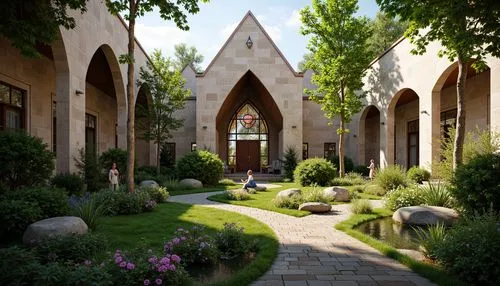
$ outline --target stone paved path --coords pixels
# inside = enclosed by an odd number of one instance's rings
[[[276,233],[279,239],[280,245],[278,257],[268,272],[252,285],[318,286],[329,285],[433,285],[430,281],[417,275],[405,266],[396,261],[386,257],[374,249],[342,232],[333,228],[335,224],[348,218],[350,214],[349,205],[334,205],[332,214],[326,215],[310,215],[306,217],[299,218],[264,210],[209,201],[207,197],[216,193],[200,193],[202,194],[183,195],[171,197],[169,201],[207,206],[239,213],[255,218],[269,225]],[[374,206],[378,205],[381,201],[373,201]]]

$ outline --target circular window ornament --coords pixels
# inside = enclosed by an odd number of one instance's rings
[[[255,123],[256,121],[253,115],[248,113],[244,115],[243,116],[241,120],[240,118],[240,122],[244,128],[248,129],[252,127]]]

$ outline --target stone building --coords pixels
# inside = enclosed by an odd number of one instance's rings
[[[313,88],[310,82],[312,72],[298,73],[289,63],[251,12],[248,12],[203,73],[196,73],[189,65],[183,71],[187,87],[192,93],[185,106],[177,115],[185,120],[183,127],[175,132],[172,140],[166,147],[177,159],[194,149],[208,149],[218,154],[233,171],[253,170],[266,171],[268,166],[282,158],[286,149],[290,147],[296,150],[300,158],[323,157],[336,153],[338,137],[335,132],[337,123],[330,127],[319,105],[309,100],[303,92],[304,88]],[[113,147],[126,148],[127,99],[125,94],[126,82],[126,65],[118,64],[118,56],[127,51],[127,28],[122,19],[111,15],[101,2],[89,1],[87,14],[72,13],[77,24],[74,30],[61,29],[59,40],[51,46],[40,46],[39,51],[43,56],[38,59],[25,58],[5,39],[0,39],[0,129],[25,129],[31,134],[42,138],[57,154],[57,172],[75,171],[74,160],[80,148],[91,148],[99,154]],[[410,55],[411,44],[402,38],[382,55],[373,61],[364,81],[367,92],[365,107],[348,126],[351,131],[346,140],[347,154],[358,164],[365,164],[372,158],[382,166],[395,163],[408,167],[415,165],[430,167],[430,161],[438,155],[443,131],[454,124],[456,101],[455,85],[457,72],[456,64],[436,56],[440,46],[433,42],[424,56]],[[480,73],[470,72],[467,84],[466,109],[467,115],[466,129],[489,128],[500,130],[500,59],[488,57],[487,62],[489,69]],[[156,161],[154,144],[138,140],[136,148],[137,160],[140,165],[153,165]],[[145,66],[149,58],[137,41],[136,58],[136,79],[140,67]],[[148,96],[136,85],[136,105],[148,105]]]

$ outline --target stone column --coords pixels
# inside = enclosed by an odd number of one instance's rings
[[[500,132],[500,59],[491,59],[487,61],[490,68],[490,106],[490,122],[489,122],[491,130],[496,132]]]
[[[419,98],[419,165],[421,167],[430,170],[433,158],[436,154],[434,153],[440,151],[434,147],[439,146],[439,136],[440,104],[440,92],[431,93],[431,96],[425,96],[425,94],[429,94],[431,92],[418,92],[422,95]]]
[[[383,168],[394,164],[394,113],[390,114],[388,108],[386,108],[381,110],[380,115],[380,160],[380,167]]]

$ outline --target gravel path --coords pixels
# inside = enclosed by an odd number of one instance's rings
[[[327,285],[434,285],[426,279],[418,275],[405,266],[396,261],[386,257],[367,245],[334,228],[335,224],[348,218],[351,213],[348,205],[334,205],[330,214],[324,215],[310,215],[302,218],[298,218],[274,212],[254,208],[220,203],[207,200],[206,198],[219,192],[172,196],[169,201],[175,202],[200,205],[231,211],[250,216],[267,224],[276,232],[280,243],[279,255],[269,271],[252,285],[320,286]],[[381,201],[372,201],[373,207],[381,206]]]

